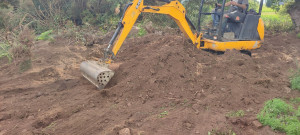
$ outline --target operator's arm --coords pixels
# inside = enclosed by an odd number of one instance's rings
[[[239,8],[243,8],[244,11],[247,7],[247,5],[245,4],[240,4],[234,1],[231,1],[230,4],[236,6],[241,7]]]
[[[245,4],[238,4],[238,3],[234,1],[230,1],[226,3],[225,2],[225,7],[232,5],[237,6],[244,9],[244,11],[247,7],[247,5]],[[221,7],[223,5],[221,4],[216,4]]]
[[[225,2],[225,7],[226,7],[231,5],[231,1],[230,1],[226,3]],[[220,7],[223,5],[221,4],[216,4]]]

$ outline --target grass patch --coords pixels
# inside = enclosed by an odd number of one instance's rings
[[[9,53],[9,48],[10,50],[11,46],[7,44],[1,43],[0,46],[0,59],[4,57],[7,57],[9,60],[10,63],[12,60],[12,56],[10,52]]]
[[[294,74],[291,78],[290,82],[291,84],[291,88],[294,90],[299,90],[300,92],[300,67]]]
[[[296,98],[292,98],[290,99],[290,103],[295,104],[300,103],[300,97]]]
[[[168,111],[165,111],[161,113],[157,116],[160,118],[166,117],[168,115]]]
[[[145,28],[143,27],[144,23],[139,23],[141,24],[138,24],[139,31],[138,31],[137,35],[141,37],[147,34],[147,32]]]
[[[41,33],[38,37],[37,35],[36,40],[42,40],[47,41],[48,40],[52,41],[53,40],[53,36],[51,35],[53,31],[54,30],[48,30],[48,31]]]
[[[141,36],[139,37],[146,35],[147,33],[147,32],[144,28],[140,28],[138,32],[138,36]]]
[[[298,39],[300,39],[300,33],[298,33],[297,36]]]
[[[243,117],[245,114],[243,110],[236,110],[238,111],[233,111],[226,114],[226,117]]]
[[[299,105],[296,115],[298,117],[300,117],[300,107]],[[299,128],[299,130],[300,130],[300,129]]]
[[[293,23],[291,17],[290,18],[289,14],[281,14],[274,12],[271,8],[265,7],[263,7],[262,13],[261,17],[264,22],[266,30],[273,31],[289,31],[293,29]]]
[[[299,135],[300,133],[300,122],[298,116],[300,110],[295,110],[292,105],[288,104],[282,100],[280,99],[276,99],[276,98],[266,102],[264,107],[261,111],[257,116],[258,120],[264,125],[268,125],[269,126],[274,130],[275,130],[288,133],[286,134],[288,135]]]
[[[299,90],[300,92],[300,76],[295,76],[297,77],[293,77],[291,80],[291,88],[295,90]]]
[[[223,132],[225,131],[219,131],[214,129],[210,131],[209,130],[208,135],[236,135],[236,133],[235,132],[231,130],[227,131]]]

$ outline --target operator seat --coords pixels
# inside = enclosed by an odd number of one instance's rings
[[[260,39],[257,28],[258,26],[259,21],[260,17],[260,15],[259,15],[254,11],[256,10],[251,10],[255,12],[248,13],[250,12],[247,13],[243,24],[242,25],[238,38],[240,40],[260,40]]]
[[[230,19],[228,22],[228,27],[229,27],[231,32],[234,32],[235,38],[235,39],[242,40],[260,40],[260,38],[257,29],[258,24],[260,17],[255,10],[251,9],[250,8],[250,12],[248,11],[249,5],[247,5],[247,7],[245,11],[244,10],[245,16],[245,17],[238,21],[234,20],[235,19]]]
[[[234,18],[233,16],[229,18],[228,23],[227,22],[230,32],[234,32],[234,35],[235,39],[239,39],[239,37],[241,30],[243,26],[244,21],[245,23],[245,18],[246,18],[249,6],[247,3],[246,8],[243,12],[244,16],[242,17],[238,20],[234,19],[237,17],[235,16]]]

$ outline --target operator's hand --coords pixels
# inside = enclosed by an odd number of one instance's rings
[[[238,5],[238,3],[234,1],[231,1],[230,4],[236,6]]]

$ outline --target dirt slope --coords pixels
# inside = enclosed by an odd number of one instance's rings
[[[268,134],[277,134],[268,127],[258,128],[253,124],[256,119],[256,115],[266,100],[278,97],[287,99],[300,96],[300,92],[289,90],[289,81],[290,71],[296,67],[296,61],[300,62],[300,50],[299,41],[294,34],[284,34],[276,36],[267,35],[263,48],[252,51],[252,57],[236,51],[229,51],[222,55],[195,49],[192,45],[188,43],[179,35],[169,35],[159,36],[152,33],[141,38],[131,38],[126,41],[118,55],[116,62],[122,63],[114,78],[105,90],[99,91],[80,75],[79,68],[80,61],[101,57],[100,50],[105,45],[96,45],[92,47],[73,45],[68,40],[59,38],[53,43],[39,42],[32,49],[32,69],[25,72],[19,72],[19,66],[11,65],[1,65],[0,75],[0,134],[112,134],[117,134],[122,128],[130,128],[132,134],[143,134],[147,135],[160,134],[171,134],[175,135],[190,134],[206,134],[210,131],[215,130],[223,133],[233,131],[239,135]],[[240,117],[226,117],[227,113],[238,110],[244,110],[246,116]]]

